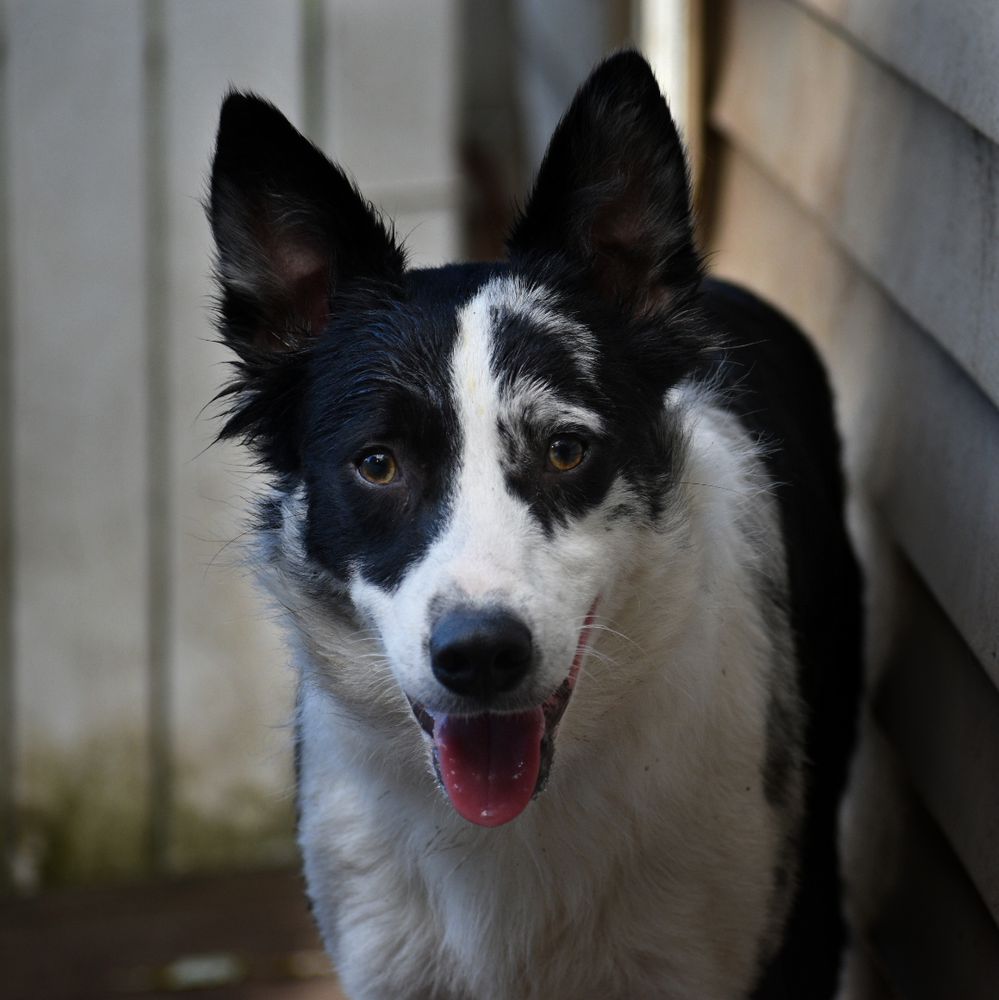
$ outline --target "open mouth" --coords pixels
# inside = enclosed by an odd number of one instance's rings
[[[434,713],[418,702],[409,700],[415,717],[432,741],[434,765],[439,779],[456,811],[467,821],[487,827],[499,826],[516,818],[546,785],[553,757],[556,731],[573,692],[591,632],[596,604],[596,600],[584,620],[570,670],[559,686],[540,706],[520,712],[461,715]]]

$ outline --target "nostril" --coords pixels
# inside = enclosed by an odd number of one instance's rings
[[[529,664],[531,652],[530,639],[529,634],[527,644],[518,641],[512,642],[505,642],[496,649],[493,659],[492,668],[494,676],[498,678],[515,678],[519,680]]]
[[[519,684],[530,670],[533,650],[531,632],[523,621],[508,612],[496,609],[460,608],[451,611],[442,616],[432,630],[430,641],[431,669],[438,681],[453,692],[487,700],[493,695],[511,690]]]

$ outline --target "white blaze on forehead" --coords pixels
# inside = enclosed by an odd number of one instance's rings
[[[481,445],[489,435],[481,433],[486,429],[481,418],[488,412],[492,414],[493,437],[499,438],[495,433],[495,419],[499,406],[499,386],[490,368],[493,348],[493,327],[505,302],[504,289],[505,282],[493,281],[488,284],[468,303],[460,310],[458,317],[458,335],[451,361],[453,389],[462,430],[466,443],[463,452],[467,455],[469,434],[475,434]]]
[[[510,492],[505,481],[503,446],[499,431],[499,418],[503,407],[499,382],[491,368],[495,326],[510,308],[524,303],[522,285],[510,279],[497,279],[487,284],[458,314],[458,335],[451,361],[451,376],[462,441],[456,492],[448,529],[435,547],[448,564],[456,582],[472,598],[507,586],[517,570],[515,553],[519,542],[534,534],[526,504]]]
[[[492,370],[496,327],[511,315],[523,316],[535,325],[564,337],[572,337],[573,359],[580,371],[595,371],[596,343],[590,331],[552,311],[544,301],[544,289],[529,286],[514,277],[491,280],[458,314],[458,340],[452,357],[453,386],[463,437],[461,482],[463,487],[475,479],[489,479],[499,475],[504,457],[499,430],[500,418],[509,423],[522,415],[554,433],[568,425],[586,428],[598,434],[604,427],[603,418],[593,411],[564,399],[543,379],[521,374],[502,393],[498,379]],[[485,463],[491,467],[492,477],[484,467]]]
[[[501,444],[498,427],[498,418],[501,404],[499,383],[492,371],[491,362],[493,353],[494,327],[508,300],[508,289],[513,282],[499,280],[488,283],[458,314],[458,335],[451,361],[453,390],[462,436],[462,445],[459,478],[459,496],[475,486],[495,491],[497,478],[501,478]]]

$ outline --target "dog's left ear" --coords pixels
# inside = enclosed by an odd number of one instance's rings
[[[208,212],[216,244],[216,277],[219,290],[217,320],[222,339],[237,353],[236,375],[219,397],[229,402],[221,438],[240,438],[253,447],[267,467],[282,474],[299,474],[301,467],[300,432],[308,349],[328,333],[336,316],[366,303],[390,301],[398,292],[405,264],[404,255],[378,213],[364,199],[347,176],[293,127],[273,105],[251,94],[231,92],[223,103],[212,171]]]
[[[637,52],[623,52],[604,61],[583,84],[554,133],[526,208],[507,242],[512,259],[561,253],[572,263],[583,266],[599,291],[638,315],[661,313],[696,286],[700,278],[699,259],[694,246],[687,166],[678,132],[649,65]]]
[[[345,290],[397,285],[404,267],[404,256],[379,216],[342,171],[304,138],[273,105],[251,94],[231,92],[223,103],[211,176],[209,214],[217,249],[217,275],[220,288],[220,327],[226,342],[242,356],[279,355],[303,347],[322,334]]]

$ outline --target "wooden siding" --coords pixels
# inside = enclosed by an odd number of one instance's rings
[[[707,24],[710,104],[705,232],[716,272],[742,281],[779,305],[813,336],[833,374],[854,494],[854,518],[869,563],[870,691],[875,716],[852,806],[855,904],[887,980],[900,997],[991,996],[999,976],[999,442],[999,246],[995,87],[969,88],[965,79],[995,81],[994,54],[999,22],[984,2],[855,4],[846,0],[730,0],[712,7]]]
[[[735,43],[717,81],[714,121],[729,141],[748,152],[803,205],[823,219],[824,227],[896,301],[950,350],[995,402],[999,402],[999,355],[994,348],[999,303],[999,149],[930,95],[917,90],[799,9],[784,12],[782,0],[762,0],[758,5],[735,4],[728,29]],[[745,80],[753,80],[756,89],[746,89]]]
[[[995,142],[999,142],[999,92],[992,83],[999,44],[999,21],[994,0],[880,0],[796,0],[825,19],[829,26],[848,35],[853,45],[881,61],[937,99]]]
[[[453,135],[454,0],[425,0],[405,6],[356,0],[147,0],[143,3],[0,0],[0,292],[0,386],[6,419],[0,423],[0,585],[0,829],[4,878],[21,886],[270,862],[292,855],[291,680],[275,614],[261,602],[241,561],[239,540],[247,504],[259,482],[240,448],[209,445],[217,428],[207,404],[226,376],[226,352],[216,345],[210,323],[209,236],[201,205],[221,97],[230,85],[260,91],[350,168],[367,194],[394,214],[416,263],[440,261],[457,254],[459,193]]]

